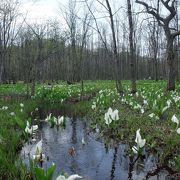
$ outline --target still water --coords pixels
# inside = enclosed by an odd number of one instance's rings
[[[73,118],[66,118],[66,128],[50,128],[49,124],[43,121],[42,120],[39,126],[39,131],[36,135],[37,141],[42,138],[43,148],[43,152],[47,158],[42,165],[46,168],[52,165],[52,162],[57,165],[56,176],[63,170],[69,174],[78,174],[82,176],[84,180],[126,180],[130,179],[135,180],[143,180],[148,172],[156,168],[157,160],[154,155],[146,153],[144,160],[138,160],[132,167],[131,161],[127,153],[128,148],[129,149],[128,145],[115,143],[110,139],[108,145],[100,135],[100,132],[98,128],[94,131],[91,131],[89,121],[85,119],[72,117]],[[29,155],[33,155],[36,142],[28,143],[22,148],[21,155],[24,161],[28,166]],[[149,178],[151,180],[166,180],[167,173],[166,171],[162,171],[156,175]],[[82,143],[82,139],[84,139],[85,143]]]

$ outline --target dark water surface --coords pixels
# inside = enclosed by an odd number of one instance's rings
[[[78,174],[82,176],[84,180],[125,180],[129,179],[138,180],[143,180],[148,172],[156,168],[156,158],[151,154],[146,154],[145,160],[140,160],[135,163],[133,167],[130,164],[130,160],[127,154],[128,146],[124,144],[115,144],[111,139],[111,145],[107,146],[103,139],[98,137],[100,137],[100,132],[92,132],[89,127],[88,121],[75,118],[67,118],[66,125],[65,129],[61,128],[57,129],[56,127],[50,129],[50,125],[47,123],[42,121],[40,125],[39,130],[38,138],[42,137],[43,148],[43,152],[48,159],[48,161],[46,160],[43,165],[45,168],[50,167],[53,161],[57,165],[56,174],[57,176],[61,171],[62,169],[69,174]],[[28,153],[33,154],[34,145],[36,142],[32,144],[26,144],[23,148],[21,153],[24,160],[28,165]],[[151,180],[165,180],[167,175],[167,171],[161,171],[158,175],[148,178]],[[84,138],[86,144],[84,146],[82,143],[82,138]],[[71,151],[73,147],[76,151]]]

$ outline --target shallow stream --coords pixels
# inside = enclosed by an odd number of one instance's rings
[[[63,170],[69,174],[78,174],[82,176],[84,180],[125,180],[129,179],[136,180],[143,180],[148,172],[156,168],[157,160],[153,154],[146,153],[144,160],[138,160],[132,167],[131,161],[128,155],[127,150],[129,149],[128,145],[114,143],[113,140],[109,140],[110,144],[107,144],[100,134],[98,127],[95,132],[90,129],[90,120],[83,118],[72,117],[70,118],[66,118],[66,128],[50,128],[50,126],[47,122],[41,121],[39,126],[39,130],[36,135],[37,141],[32,143],[26,143],[21,152],[21,155],[27,165],[29,160],[29,155],[32,155],[36,144],[42,137],[43,148],[43,152],[47,158],[42,165],[46,168],[52,165],[52,162],[57,165],[56,176]],[[162,171],[156,175],[149,178],[151,180],[165,180],[168,174],[166,171]],[[43,119],[45,114],[40,116],[40,118]],[[84,138],[85,144],[81,143]]]

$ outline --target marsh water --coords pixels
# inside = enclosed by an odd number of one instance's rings
[[[46,159],[43,164],[44,167],[47,168],[52,165],[52,162],[56,164],[57,166],[55,177],[63,170],[69,174],[78,174],[82,176],[84,180],[125,180],[129,179],[136,180],[143,180],[148,172],[156,169],[157,159],[153,154],[146,154],[143,160],[138,160],[132,167],[132,159],[129,158],[127,151],[129,149],[128,145],[119,143],[115,143],[112,139],[106,140],[101,136],[101,131],[99,131],[98,126],[95,131],[90,128],[90,120],[84,118],[70,117],[66,117],[66,128],[50,128],[49,124],[43,121],[47,112],[39,115],[42,120],[39,126],[39,130],[36,135],[37,141],[42,138],[43,148],[43,152],[45,153]],[[28,143],[22,148],[21,155],[27,165],[28,165],[29,155],[33,152],[36,142]],[[166,171],[161,171],[154,176],[149,177],[150,180],[165,180],[168,174]],[[84,139],[85,143],[82,143],[82,139]]]

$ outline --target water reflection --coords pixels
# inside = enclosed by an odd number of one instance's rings
[[[116,165],[117,157],[118,147],[115,147],[114,150],[114,152],[112,164],[111,174],[111,178],[109,179],[113,180],[115,177],[115,173]]]
[[[133,156],[130,156],[129,159],[129,168],[128,179],[131,180],[132,179],[132,175],[134,164],[133,162],[134,160]]]
[[[50,128],[48,124],[42,121],[41,127],[42,127],[41,131],[43,143],[43,149],[45,153],[46,157],[48,157],[49,161],[44,162],[44,168],[50,166],[53,162],[57,165],[57,169],[56,174],[57,175],[63,170],[70,174],[76,174],[82,175],[84,180],[126,180],[130,179],[135,180],[142,180],[146,177],[147,172],[156,166],[156,161],[153,155],[146,154],[145,159],[138,161],[134,163],[134,158],[127,155],[126,151],[129,149],[127,145],[123,144],[119,144],[112,143],[111,147],[102,140],[104,139],[99,139],[99,133],[94,133],[90,131],[89,126],[89,121],[82,121],[74,117],[72,118],[68,118],[66,124],[66,129],[58,128]],[[24,160],[28,165],[28,158],[27,154],[33,145],[26,145],[22,150],[22,155],[25,154]],[[158,176],[153,176],[150,180],[165,180],[166,173],[162,173]],[[70,151],[73,147],[76,154],[71,154]],[[85,141],[85,144],[82,144],[82,137]]]
[[[76,126],[76,119],[77,118],[73,117],[71,122],[72,130],[72,136],[71,140],[72,138],[72,143],[75,144],[77,143],[77,139]]]

